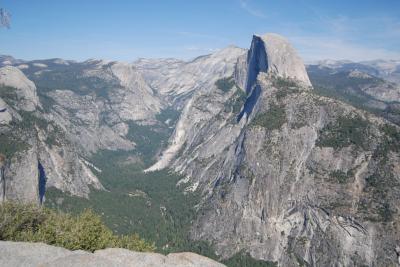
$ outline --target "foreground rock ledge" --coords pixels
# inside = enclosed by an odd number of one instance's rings
[[[134,252],[129,250],[116,248],[110,248],[96,251],[92,253],[84,251],[71,251],[60,247],[56,247],[41,243],[14,242],[4,241],[0,241],[0,266],[14,266],[12,267],[22,266],[26,267],[30,266],[41,267],[50,266],[65,267],[80,266],[107,267],[118,266],[141,267],[224,267],[225,265],[200,255],[188,252],[178,253],[173,253],[166,256],[156,253]]]

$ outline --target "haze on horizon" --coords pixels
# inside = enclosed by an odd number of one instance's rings
[[[131,61],[141,57],[148,58],[169,57],[188,59],[213,52],[230,45],[248,48],[252,35],[273,32],[283,35],[291,41],[306,62],[325,59],[348,60],[358,61],[378,59],[391,59],[400,60],[400,1],[389,0],[385,1],[334,1],[300,0],[295,2],[287,0],[279,1],[246,0],[194,1],[173,0],[169,1],[154,0],[150,1],[97,1],[93,0],[81,1],[56,1],[0,0],[0,6],[12,13],[11,29],[0,28],[0,54],[28,60],[50,58],[72,59],[81,61],[90,58],[99,58],[113,60]]]

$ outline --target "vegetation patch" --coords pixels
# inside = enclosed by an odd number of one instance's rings
[[[141,164],[125,164],[123,168],[118,167],[130,153],[126,151],[102,151],[90,159],[98,167],[103,171],[97,175],[108,191],[100,191],[92,190],[88,199],[71,196],[53,188],[47,189],[45,205],[50,208],[78,215],[87,209],[91,209],[97,214],[101,214],[101,218],[106,226],[113,231],[114,235],[130,235],[136,233],[147,241],[156,245],[156,251],[162,253],[189,251],[203,255],[219,261],[220,259],[215,253],[214,247],[206,241],[194,241],[189,237],[189,232],[197,213],[196,206],[200,201],[200,194],[196,192],[183,193],[186,185],[175,186],[183,177],[167,170],[148,173],[143,173]],[[255,266],[276,266],[265,262],[252,259],[249,255],[236,255],[232,258],[223,262],[230,267]],[[139,196],[133,196],[132,192],[144,192]]]
[[[336,121],[327,125],[321,130],[319,138],[315,144],[321,147],[332,147],[336,149],[346,147],[352,145],[362,149],[367,150],[369,146],[368,129],[368,122],[364,120],[358,116],[353,117],[345,116],[339,116]]]
[[[29,146],[27,139],[34,134],[36,134],[36,127],[43,130],[47,132],[45,143],[50,146],[56,144],[58,144],[60,139],[65,139],[64,135],[61,129],[56,125],[44,119],[39,117],[33,112],[29,112],[21,110],[20,109],[19,113],[22,119],[21,121],[15,120],[11,121],[10,125],[12,129],[9,129],[0,133],[0,153],[4,154],[8,158],[12,157],[15,153],[27,150]],[[49,131],[49,126],[51,125],[52,129],[53,130]]]
[[[291,94],[296,94],[300,92],[301,91],[297,88],[290,88],[284,87],[286,88],[279,88],[277,92],[276,91],[276,96],[277,100],[280,100],[286,97]]]
[[[175,109],[169,107],[161,111],[159,112],[161,113],[156,114],[156,119],[161,122],[166,123],[166,121],[169,121],[168,125],[173,125],[177,122],[178,118],[179,120],[180,112]]]
[[[298,88],[299,85],[298,84],[296,81],[291,79],[279,77],[275,77],[273,80],[273,86],[279,88],[288,88],[293,87]]]
[[[37,90],[41,105],[42,104],[43,112],[50,112],[54,105],[56,105],[56,101],[45,93],[43,92],[38,88],[38,90]]]
[[[251,182],[249,183],[253,183],[253,182],[256,178],[252,170],[243,162],[239,165],[238,171],[242,177],[247,179]]]
[[[223,78],[216,81],[215,84],[217,88],[224,92],[228,92],[229,91],[235,86],[235,82],[233,77],[231,76],[232,77]]]
[[[308,110],[309,107],[308,107],[306,103],[302,103],[298,105],[297,106],[295,111],[293,111],[293,113],[292,120],[290,125],[292,129],[296,129],[301,128],[308,125],[309,121],[312,116]]]
[[[385,124],[385,125],[381,127],[381,129],[385,134],[385,142],[387,143],[388,149],[389,149],[395,152],[400,152],[400,131],[394,126],[387,124]]]
[[[32,80],[40,91],[44,93],[51,91],[55,88],[61,88],[64,90],[70,90],[79,95],[87,95],[94,92],[98,97],[107,98],[110,91],[114,88],[120,87],[120,84],[115,80],[109,80],[93,76],[89,77],[82,75],[83,70],[87,67],[79,64],[71,64],[67,66],[56,66],[50,71],[42,72],[40,76],[37,76],[32,73],[27,73],[28,77]],[[28,72],[33,70],[28,69]]]
[[[348,72],[340,72],[333,74],[327,70],[322,70],[315,66],[312,66],[307,70],[314,89],[312,92],[317,94],[339,100],[354,106],[358,108],[363,109],[392,121],[398,121],[399,111],[393,101],[392,103],[386,102],[389,106],[384,109],[376,107],[376,103],[384,104],[385,103],[384,102],[369,95],[364,92],[362,88],[369,87],[379,87],[384,81],[375,77],[365,78],[353,77],[349,77]]]
[[[136,251],[155,251],[154,245],[145,241],[135,234],[131,235],[118,236],[113,234],[111,230],[103,224],[100,217],[95,214],[90,210],[86,210],[75,216],[69,214],[58,212],[32,205],[21,204],[6,202],[0,205],[0,240],[31,242],[41,242],[66,248],[72,250],[80,250],[93,251],[110,247],[117,247],[124,248]]]
[[[3,100],[9,104],[13,105],[18,103],[18,96],[16,91],[17,89],[12,87],[6,86],[0,86],[0,96]]]
[[[330,172],[330,177],[335,179],[338,182],[342,184],[348,183],[351,178],[353,175],[352,171],[344,172],[340,170],[337,170]]]
[[[286,114],[284,108],[281,107],[275,104],[271,103],[269,110],[265,113],[257,114],[251,123],[251,125],[255,125],[263,127],[269,130],[280,129],[287,119],[286,118]]]
[[[245,92],[240,89],[241,88],[236,87],[236,91],[235,92],[229,100],[224,103],[224,111],[227,112],[231,112],[234,114],[239,114],[246,100],[246,96]]]
[[[295,94],[300,92],[298,83],[295,81],[290,79],[286,79],[281,77],[275,77],[277,78],[273,79],[273,86],[277,88],[278,89],[276,93],[276,98],[279,100],[291,94]]]
[[[393,212],[390,207],[389,203],[385,202],[378,208],[378,213],[380,216],[382,220],[382,221],[387,222],[391,221],[393,218]]]
[[[28,143],[20,139],[17,134],[10,132],[12,131],[6,131],[8,132],[4,132],[0,133],[0,154],[3,154],[6,158],[10,158],[14,156],[16,153],[21,152],[27,150],[30,146]]]
[[[103,171],[97,175],[108,191],[100,191],[92,190],[88,199],[71,196],[53,188],[47,189],[45,206],[76,214],[88,208],[94,210],[97,214],[101,214],[105,224],[117,234],[124,234],[137,233],[142,237],[156,244],[160,252],[182,251],[190,245],[189,232],[190,226],[196,215],[195,207],[199,202],[200,195],[195,192],[184,193],[185,183],[178,187],[176,185],[183,177],[167,170],[147,173],[143,173],[141,167],[136,164],[125,164],[122,168],[118,165],[127,156],[129,152],[113,152],[120,155],[112,155],[112,151],[108,153],[103,153],[90,160]],[[143,192],[142,196],[134,196],[131,192]]]
[[[392,221],[396,213],[396,209],[392,209],[390,206],[391,200],[391,196],[387,193],[391,190],[396,190],[400,185],[393,173],[392,166],[388,163],[389,155],[389,151],[392,150],[396,151],[397,147],[396,141],[396,132],[392,132],[393,128],[388,135],[383,136],[382,141],[372,155],[372,159],[378,163],[375,170],[371,175],[366,178],[366,183],[365,192],[369,193],[370,197],[365,200],[362,206],[366,221],[367,220],[378,222],[387,222]]]
[[[276,262],[257,260],[251,257],[249,253],[246,253],[242,252],[236,254],[232,257],[228,259],[223,261],[223,263],[230,267],[277,267],[278,265]]]
[[[129,122],[129,130],[127,136],[128,139],[134,141],[136,145],[135,149],[138,154],[146,165],[147,166],[152,164],[154,160],[154,156],[166,145],[169,138],[173,130],[165,126],[151,125],[140,125],[133,122]]]

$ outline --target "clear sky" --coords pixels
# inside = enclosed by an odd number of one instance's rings
[[[250,45],[252,34],[275,32],[286,36],[295,46],[305,61],[324,59],[340,59],[365,60],[381,58],[386,59],[400,59],[400,0],[225,0],[82,0],[0,0],[0,5],[12,14],[11,29],[0,28],[0,54],[5,54],[24,59],[38,59],[59,57],[66,59],[84,60],[88,58],[101,58],[115,60],[131,61],[139,57],[174,57],[186,59],[215,51],[231,44],[246,48]]]

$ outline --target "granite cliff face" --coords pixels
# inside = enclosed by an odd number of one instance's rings
[[[143,76],[147,83],[158,92],[166,102],[180,109],[191,97],[195,93],[209,87],[214,84],[216,80],[232,73],[238,58],[246,53],[245,49],[231,46],[209,55],[201,56],[191,61],[187,62],[171,59],[141,59],[134,62],[133,64]]]
[[[8,87],[15,88],[18,108],[27,111],[34,111],[39,104],[39,100],[37,95],[36,88],[34,83],[28,79],[26,77],[19,69],[9,66],[5,66],[7,67],[0,68],[0,85]]]
[[[1,139],[1,152],[5,157],[0,185],[2,189],[0,195],[2,200],[19,200],[25,202],[39,202],[43,201],[46,186],[54,186],[63,191],[82,196],[89,194],[89,185],[97,189],[102,189],[101,185],[86,163],[79,150],[70,139],[68,131],[56,120],[44,111],[39,100],[35,85],[19,69],[9,66],[0,69],[1,77],[0,81],[1,113],[2,118],[0,127]]]
[[[218,83],[192,97],[184,109],[171,142],[159,161],[150,170],[171,166],[177,171],[184,173],[195,186],[187,189],[197,189],[203,191],[203,202],[199,209],[199,216],[192,230],[192,239],[206,240],[215,246],[219,255],[229,257],[240,251],[248,251],[254,258],[277,262],[283,266],[307,265],[312,266],[335,266],[386,265],[395,264],[399,222],[397,218],[400,197],[398,192],[399,180],[399,129],[385,120],[341,102],[313,93],[303,65],[288,43],[276,35],[268,35],[264,37],[254,37],[246,62],[240,57],[234,72],[228,74],[225,81],[229,86],[222,86]],[[246,91],[245,99],[239,96]]]
[[[258,73],[263,72],[268,73],[283,78],[296,80],[306,86],[311,87],[311,85],[304,65],[301,59],[297,54],[293,47],[288,42],[288,41],[281,36],[276,34],[267,34],[262,36],[253,36],[251,47],[247,57],[247,81],[245,87],[248,92],[255,81],[256,81]]]

